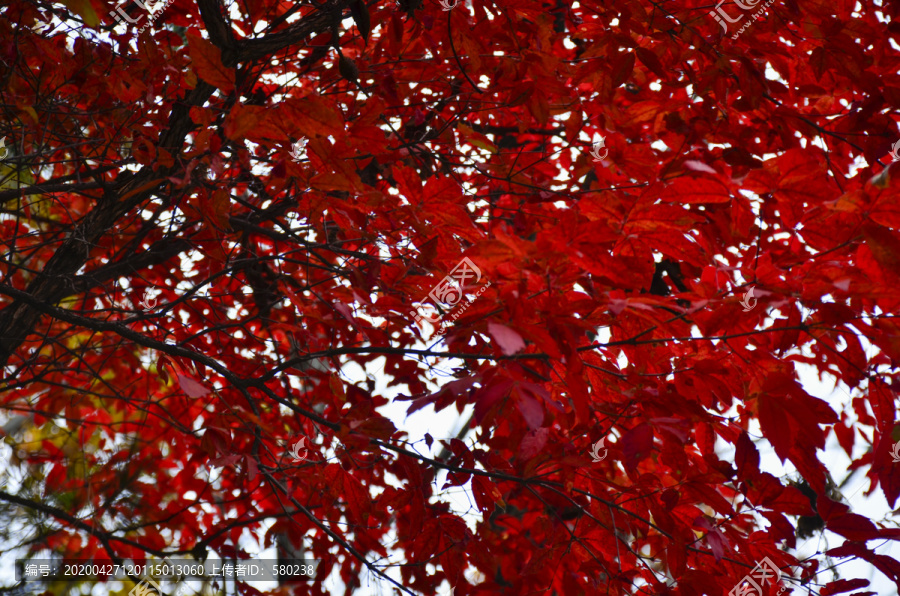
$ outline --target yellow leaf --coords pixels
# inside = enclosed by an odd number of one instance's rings
[[[491,496],[499,505],[505,509],[507,505],[502,496],[502,494],[499,490],[495,485],[491,484],[490,493],[491,491]]]
[[[24,167],[20,168],[8,163],[2,162],[0,165],[0,189],[7,190],[15,190],[25,186],[29,186],[34,184],[34,178],[28,169]]]
[[[90,0],[64,0],[63,3],[68,9],[81,17],[88,26],[93,27],[98,27],[100,24],[100,20],[91,3]]]
[[[33,107],[25,105],[19,105],[20,114],[19,118],[24,122],[24,118],[21,117],[26,114],[30,117],[32,124],[36,125],[40,123],[39,122],[37,114]]]

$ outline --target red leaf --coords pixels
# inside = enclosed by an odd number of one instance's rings
[[[646,423],[637,426],[624,434],[621,440],[622,447],[625,457],[625,467],[635,469],[639,463],[650,455],[653,444],[653,429]]]
[[[256,461],[251,455],[247,455],[244,457],[247,468],[248,480],[252,483],[258,474],[258,467]]]
[[[210,462],[213,466],[222,467],[232,466],[238,463],[243,458],[239,455],[235,454],[229,454],[223,456],[211,459]]]
[[[630,78],[634,70],[635,60],[635,54],[632,52],[625,52],[614,58],[611,69],[612,87],[615,88],[620,86]]]
[[[549,429],[545,428],[538,428],[538,429],[527,432],[520,443],[519,452],[519,457],[524,461],[528,461],[540,452],[546,444],[549,436]]]
[[[732,195],[727,185],[714,178],[694,178],[683,176],[670,183],[664,190],[660,198],[665,202],[692,204],[708,204],[727,203],[731,201]]]
[[[244,138],[252,131],[258,128],[260,123],[266,116],[266,109],[260,106],[247,106],[237,103],[232,109],[225,120],[223,128],[225,134],[229,139],[240,140]]]
[[[686,160],[683,165],[688,169],[694,171],[712,174],[717,174],[717,171],[715,169],[700,161],[694,160]]]
[[[819,592],[823,596],[830,596],[837,594],[845,593],[855,589],[865,587],[870,584],[869,580],[863,579],[855,579],[849,580],[843,579],[839,580],[833,581],[825,585]],[[873,591],[871,594],[875,594]]]
[[[221,58],[221,52],[218,47],[202,37],[192,29],[188,29],[187,37],[193,69],[201,79],[218,88],[224,93],[231,93],[234,89],[234,70],[224,67]]]
[[[792,426],[792,419],[783,407],[782,400],[762,394],[759,398],[759,422],[764,436],[773,446],[778,457],[783,461],[788,458],[795,433]]]
[[[492,407],[504,398],[508,396],[513,384],[511,380],[504,378],[499,378],[476,392],[476,402],[474,410],[475,419],[479,424],[483,422],[485,417]]]
[[[760,456],[756,447],[745,432],[740,432],[736,446],[735,462],[739,475],[743,478],[753,478],[759,474]]]
[[[203,385],[197,381],[185,375],[178,373],[177,378],[180,386],[187,395],[193,398],[197,398],[205,396],[209,394],[209,390]]]
[[[637,47],[635,51],[637,58],[649,69],[655,74],[664,79],[668,78],[666,71],[656,54],[642,47]]]
[[[518,398],[516,403],[530,429],[534,430],[540,427],[544,419],[544,410],[539,401],[526,392],[518,388],[516,391]]]
[[[505,503],[502,497],[502,494],[495,484],[489,479],[479,475],[472,477],[472,488],[476,503],[482,512],[488,512],[493,510],[495,502],[505,507]]]
[[[694,519],[694,525],[702,528],[708,531],[706,535],[706,539],[713,553],[717,563],[721,561],[727,551],[730,551],[730,545],[728,541],[718,528],[713,525],[703,516]]]
[[[878,537],[878,530],[874,524],[869,519],[857,514],[848,513],[827,521],[827,529],[851,540],[860,541],[864,541]]]
[[[677,439],[683,443],[688,442],[690,435],[690,424],[685,420],[680,418],[666,417],[660,418],[651,418],[649,421],[654,428],[658,428],[674,435]]]
[[[488,324],[488,330],[500,346],[503,353],[508,356],[513,354],[525,348],[525,343],[521,336],[516,332],[508,327],[490,322]]]
[[[344,130],[344,121],[340,111],[336,109],[332,103],[317,95],[310,95],[302,98],[290,98],[279,104],[277,111],[276,121],[295,123],[303,137],[311,139],[317,136],[324,137],[341,134]]]
[[[872,224],[865,227],[864,231],[866,238],[866,245],[871,251],[875,259],[884,270],[885,274],[896,278],[900,273],[900,235],[893,231],[881,226]]]
[[[371,510],[372,502],[372,498],[361,482],[352,475],[346,473],[339,468],[342,478],[342,496],[346,500],[350,514],[350,519],[357,524],[364,524],[368,518]]]

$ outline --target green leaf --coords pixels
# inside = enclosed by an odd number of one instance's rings
[[[0,162],[0,189],[5,190],[16,190],[23,186],[29,186],[34,184],[34,179],[30,171],[26,167],[19,168],[12,164]]]

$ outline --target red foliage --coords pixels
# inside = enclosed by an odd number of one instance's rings
[[[867,587],[866,580],[832,574],[833,557],[870,564],[900,588],[900,565],[874,549],[900,530],[842,502],[837,484],[859,469],[894,508],[900,495],[898,448],[900,216],[897,168],[889,152],[900,138],[897,3],[823,2],[721,5],[731,24],[697,0],[596,2],[448,1],[316,0],[312,2],[177,0],[152,17],[130,1],[68,0],[58,3],[11,0],[0,15],[0,94],[2,101],[0,320],[1,407],[12,466],[31,475],[15,494],[0,492],[4,515],[28,509],[48,520],[34,546],[77,557],[239,556],[241,532],[251,531],[266,548],[282,538],[316,558],[353,592],[367,569],[404,594],[435,594],[446,579],[458,594],[727,594],[765,557],[782,570],[785,591],[839,594]],[[384,405],[407,401],[410,410],[473,415],[457,436],[411,444],[403,421],[386,418]],[[827,400],[801,381],[800,370],[837,380],[849,390]],[[833,533],[827,553],[800,561],[796,549],[824,528]],[[453,378],[437,387],[426,375],[442,359],[455,359]],[[822,452],[828,442],[852,461],[846,470],[827,469]],[[778,478],[759,450],[768,443],[792,473]],[[297,585],[297,593],[325,594],[323,583]],[[306,456],[291,459],[291,446],[303,436]],[[119,6],[136,24],[106,16]]]

